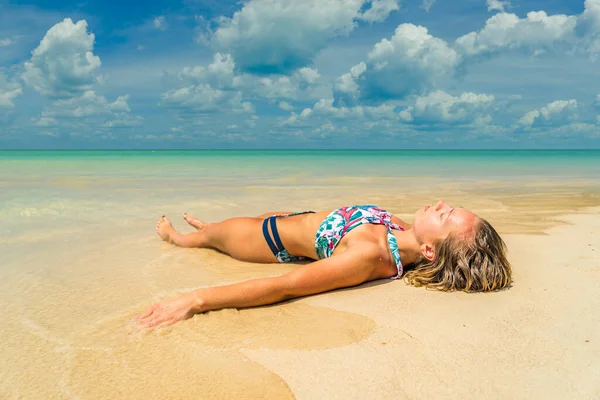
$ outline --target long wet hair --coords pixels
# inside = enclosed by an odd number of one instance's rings
[[[512,268],[506,256],[506,245],[498,233],[486,220],[479,218],[473,231],[463,235],[451,234],[443,240],[436,241],[433,245],[436,255],[433,262],[421,256],[404,275],[405,281],[411,285],[446,291],[484,292],[506,288],[511,282]]]

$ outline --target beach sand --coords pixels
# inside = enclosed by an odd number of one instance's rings
[[[425,188],[417,183],[391,187],[389,181],[364,181],[358,194],[356,181],[338,182],[334,190],[323,181],[297,190],[272,186],[246,186],[234,192],[223,191],[218,195],[188,195],[203,192],[199,184],[192,183],[173,200],[169,185],[153,188],[153,195],[142,202],[134,190],[127,200],[105,193],[98,199],[80,199],[75,215],[70,204],[47,203],[45,207],[17,207],[23,223],[12,222],[10,233],[0,237],[3,262],[0,284],[0,306],[4,312],[0,332],[0,398],[14,399],[182,399],[233,398],[237,399],[460,398],[570,398],[591,399],[600,397],[600,194],[581,183],[571,186],[564,182],[517,185],[512,182],[447,183]],[[241,215],[254,215],[274,209],[329,209],[352,203],[377,203],[411,222],[414,211],[438,198],[472,209],[495,225],[507,243],[513,268],[513,285],[507,290],[487,294],[445,293],[410,287],[401,280],[384,280],[266,307],[211,312],[158,331],[140,334],[133,331],[130,319],[154,301],[194,288],[282,274],[298,266],[242,263],[208,249],[180,249],[160,241],[152,229],[157,216],[167,213],[177,229],[192,231],[179,217],[185,210],[210,221]],[[47,182],[55,187],[83,187],[88,194],[102,191],[94,180]]]

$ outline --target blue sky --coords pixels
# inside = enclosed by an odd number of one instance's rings
[[[251,0],[238,2],[219,0],[149,1],[59,1],[10,2],[0,0],[0,148],[491,148],[600,148],[600,0],[571,1],[439,0],[408,1],[386,0]]]

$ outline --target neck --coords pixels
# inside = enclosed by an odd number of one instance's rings
[[[401,259],[403,265],[408,265],[414,263],[418,258],[421,252],[420,247],[414,235],[412,228],[403,231],[399,231],[395,230],[393,231],[397,241]]]

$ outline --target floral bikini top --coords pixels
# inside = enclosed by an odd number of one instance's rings
[[[315,241],[315,248],[319,259],[327,258],[331,256],[335,248],[344,235],[353,229],[363,224],[376,224],[385,225],[387,229],[387,237],[389,246],[398,271],[398,274],[390,278],[393,279],[399,278],[403,274],[403,269],[400,257],[400,253],[397,242],[392,230],[404,230],[403,228],[391,222],[392,214],[372,204],[341,207],[334,211],[327,216],[321,224],[316,234]]]

